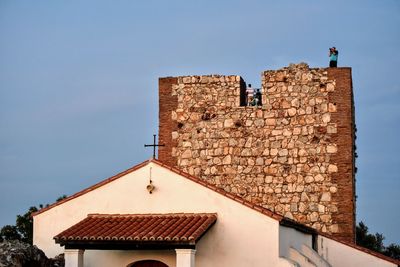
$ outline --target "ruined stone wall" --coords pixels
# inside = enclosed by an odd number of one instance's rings
[[[238,76],[192,76],[160,79],[160,142],[167,145],[159,149],[159,159],[231,192],[297,221],[313,227],[323,232],[332,233],[348,241],[354,241],[354,182],[353,143],[353,117],[351,73],[349,68],[341,68],[333,72],[329,69],[311,69],[305,64],[299,64],[275,71],[262,72],[262,107],[249,107],[241,106],[241,93],[245,88],[245,82]]]

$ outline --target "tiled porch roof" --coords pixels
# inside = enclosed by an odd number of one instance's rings
[[[155,245],[160,244],[167,244],[194,245],[216,221],[217,215],[213,213],[202,213],[198,214],[186,213],[180,213],[176,214],[127,214],[123,215],[119,214],[91,214],[86,218],[54,237],[55,241],[61,245],[72,246],[78,245],[83,246],[97,244],[134,244],[138,245],[147,243]]]

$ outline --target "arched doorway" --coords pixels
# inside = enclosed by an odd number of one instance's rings
[[[167,267],[169,266],[159,261],[153,260],[141,260],[143,261],[139,261],[132,264],[128,265],[128,267]]]

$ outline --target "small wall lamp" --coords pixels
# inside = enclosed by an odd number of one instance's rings
[[[150,167],[150,174],[149,183],[146,187],[147,190],[151,195],[152,193],[155,188],[155,187],[152,183],[152,167]]]
[[[153,186],[151,179],[150,182],[146,187],[147,191],[151,194],[152,194],[152,192],[155,188],[154,184]]]

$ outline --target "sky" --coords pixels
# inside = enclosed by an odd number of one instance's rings
[[[311,67],[328,67],[328,48],[335,45],[340,51],[338,65],[352,68],[357,131],[357,221],[363,221],[372,233],[379,232],[386,237],[385,243],[400,243],[400,156],[400,104],[400,87],[398,79],[400,36],[400,0],[334,1],[256,1],[252,0],[208,1],[159,0],[117,1],[90,0],[84,1],[40,1],[0,0],[0,226],[15,223],[16,215],[25,213],[30,206],[52,203],[61,195],[70,195],[152,157],[152,150],[144,148],[158,132],[158,78],[167,76],[216,74],[241,76],[254,87],[261,86],[261,71],[281,68],[293,63],[307,62]]]

